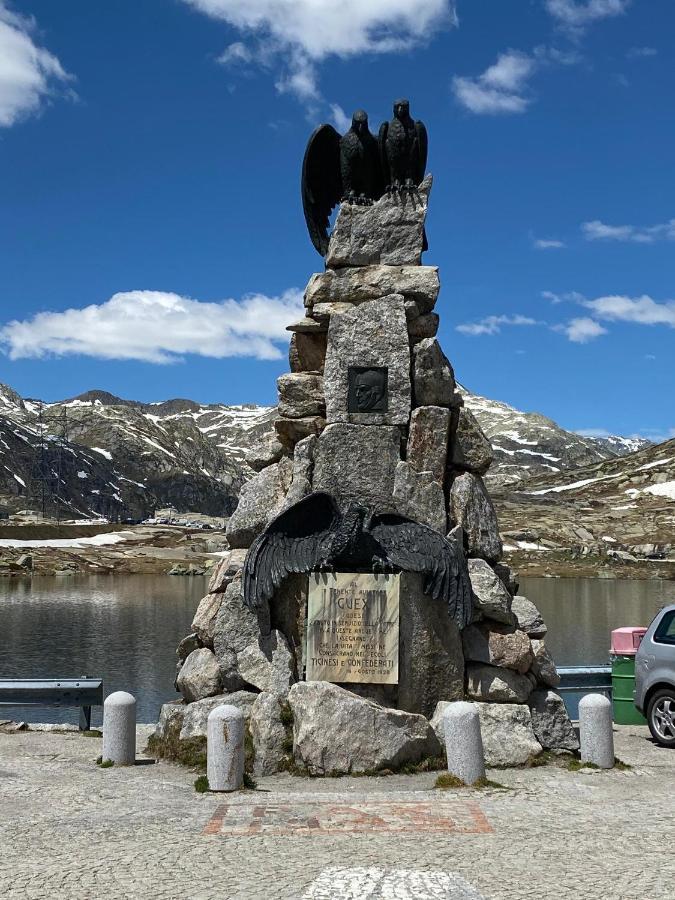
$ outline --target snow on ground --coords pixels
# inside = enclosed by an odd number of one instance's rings
[[[75,548],[85,549],[88,547],[108,545],[122,542],[136,536],[134,532],[128,531],[107,533],[81,538],[51,539],[40,540],[0,539],[0,547],[13,547],[17,548],[30,547]]]
[[[586,479],[569,484],[534,491],[526,492],[532,495],[541,495],[553,492],[557,493],[570,490],[588,485],[589,484],[602,481],[615,479],[621,477],[621,473],[617,474]]]
[[[639,467],[636,471],[643,471],[651,469],[658,466],[665,465],[673,461],[673,458],[668,458],[664,459],[659,459]]]
[[[675,480],[653,485],[647,488],[645,488],[643,492],[652,494],[652,495],[665,497],[669,499],[675,500]]]
[[[521,454],[533,456],[538,456],[553,461],[560,461],[560,457],[556,457],[545,452],[533,451],[526,449],[521,449],[513,450],[507,449],[493,443],[493,450],[502,452],[508,455],[521,455]]]
[[[96,447],[92,447],[91,450],[98,453],[106,458],[111,461],[112,459],[112,454],[108,450],[101,448]]]
[[[174,459],[176,458],[175,455],[159,444],[144,435],[141,435],[141,438],[148,444],[152,446],[156,449],[162,452],[168,456]]]
[[[536,445],[538,442],[535,440],[527,440],[521,437],[519,433],[515,431],[506,430],[501,432],[499,436],[505,437],[509,439],[514,442],[525,445]]]

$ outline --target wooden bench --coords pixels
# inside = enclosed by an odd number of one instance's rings
[[[103,705],[103,679],[86,676],[78,679],[0,679],[0,706],[29,706],[80,707],[79,730],[89,730],[91,725],[91,707]]]

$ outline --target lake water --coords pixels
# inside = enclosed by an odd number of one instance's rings
[[[177,698],[174,688],[177,643],[188,633],[198,602],[206,591],[207,579],[203,577],[138,576],[83,576],[0,580],[0,677],[77,677],[85,674],[103,677],[105,695],[116,690],[129,690],[137,699],[138,722],[156,722],[161,703]],[[0,717],[37,722],[78,722],[79,710],[36,707],[0,707]],[[98,725],[102,716],[102,708],[93,708],[92,719]]]
[[[189,630],[194,612],[207,587],[205,577],[138,576],[115,577],[105,576],[0,580],[0,677],[77,677],[86,674],[103,677],[105,693],[124,688],[138,698],[138,722],[155,722],[162,702],[177,698],[173,686],[177,643]],[[539,607],[549,628],[547,643],[558,665],[605,664],[608,659],[610,630],[623,625],[647,625],[659,607],[675,601],[675,582],[589,579],[522,578],[520,591]],[[78,709],[0,708],[0,717],[37,722],[78,722]],[[93,722],[100,725],[101,709],[93,710]]]
[[[520,593],[536,604],[548,626],[547,645],[557,664],[563,666],[607,664],[609,659],[610,635],[613,629],[625,626],[647,626],[661,607],[675,601],[675,581],[611,579],[524,577],[520,581]]]

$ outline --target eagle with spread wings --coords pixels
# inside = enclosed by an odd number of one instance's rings
[[[366,568],[383,571],[402,570],[421,574],[424,578],[424,591],[434,599],[446,602],[450,617],[461,630],[470,623],[472,609],[472,595],[468,569],[462,545],[452,536],[446,537],[429,527],[397,514],[373,514],[364,506],[352,502],[343,513],[331,495],[324,492],[314,492],[288,508],[276,517],[250,547],[244,564],[243,583],[244,602],[254,611],[270,600],[285,578],[292,573],[308,573],[314,571],[332,571],[338,566],[348,571]]]
[[[369,129],[367,112],[358,109],[353,115],[350,128],[342,137],[331,124],[323,124],[314,131],[308,142],[303,162],[301,187],[304,214],[311,240],[317,251],[323,256],[327,253],[329,240],[328,234],[330,214],[341,201],[367,206],[381,197],[384,192],[378,142]]]

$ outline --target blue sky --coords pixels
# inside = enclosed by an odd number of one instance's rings
[[[675,122],[673,118],[675,4],[670,0],[445,0],[126,0],[92,3],[87,0],[0,0],[0,166],[4,177],[0,221],[0,378],[28,396],[58,399],[95,387],[147,401],[183,395],[207,402],[275,402],[275,378],[287,368],[284,325],[293,319],[306,279],[323,267],[306,234],[299,196],[299,168],[308,134],[322,120],[338,124],[357,107],[367,108],[375,131],[398,95],[410,96],[412,113],[426,122],[430,136],[429,170],[435,174],[426,262],[441,266],[440,338],[461,382],[479,393],[548,415],[570,429],[664,437],[675,433],[675,253]]]

